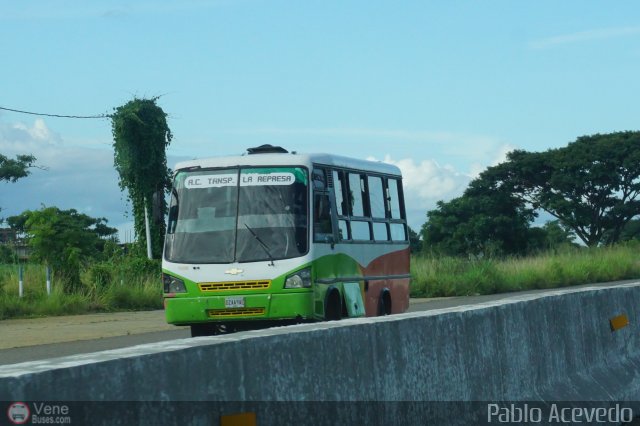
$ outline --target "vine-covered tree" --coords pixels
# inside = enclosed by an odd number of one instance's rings
[[[120,189],[128,191],[128,197],[132,205],[135,231],[138,241],[142,247],[146,247],[145,218],[145,205],[150,216],[153,209],[152,202],[154,193],[165,194],[170,183],[169,171],[167,167],[166,148],[173,137],[166,120],[167,115],[156,103],[157,99],[136,99],[118,107],[112,115],[112,130],[114,141],[114,165],[119,174]],[[165,232],[164,222],[150,220],[153,258],[160,256]],[[160,203],[160,214],[164,217],[166,210],[164,203]]]
[[[18,215],[7,218],[7,222],[12,229],[27,236],[27,240],[31,248],[34,259],[42,261],[52,267],[54,274],[64,285],[64,291],[68,293],[74,292],[80,284],[80,268],[88,260],[98,256],[103,249],[106,239],[113,236],[117,230],[108,226],[106,218],[94,218],[78,212],[74,209],[62,210],[56,207],[45,207],[35,211],[28,210]]]
[[[588,246],[596,246],[604,242],[613,243],[618,242],[625,227],[640,211],[640,132],[619,132],[580,137],[566,147],[535,153],[518,150],[510,153],[506,162],[486,170],[480,177],[490,183],[494,189],[507,191],[534,208],[544,210],[559,220],[563,226],[571,230]]]

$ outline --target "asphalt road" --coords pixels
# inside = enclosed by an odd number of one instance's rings
[[[189,327],[176,327],[165,324],[163,311],[149,311],[108,314],[94,314],[73,316],[10,320],[0,321],[0,365],[47,359],[77,354],[94,352],[156,342],[190,337]],[[427,299],[411,299],[409,311],[422,311],[476,304],[545,291],[547,290],[534,290],[530,291],[490,295]],[[599,286],[603,287],[637,281],[636,280],[609,283],[594,284],[577,287]]]

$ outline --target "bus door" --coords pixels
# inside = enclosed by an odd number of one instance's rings
[[[365,316],[365,305],[363,299],[361,287],[359,282],[344,282],[343,285],[344,302],[348,316],[351,318],[356,317],[360,317]]]
[[[316,168],[313,172],[313,219],[313,240],[318,250],[319,256],[316,260],[316,279],[313,286],[314,308],[314,318],[322,320],[337,320],[345,316],[352,317],[364,316],[365,310],[361,286],[358,281],[351,281],[359,274],[354,264],[336,250],[335,245],[341,238],[338,232],[335,194],[329,182],[331,170]],[[349,282],[343,281],[346,276]]]

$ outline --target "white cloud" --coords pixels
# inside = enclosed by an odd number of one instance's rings
[[[491,164],[492,166],[497,165],[506,161],[507,159],[507,155],[511,152],[517,149],[517,147],[510,144],[506,144],[499,147],[496,153],[495,159],[494,160]]]
[[[508,153],[517,148],[510,144],[503,144],[491,149],[487,147],[483,151],[483,157],[492,159],[489,164],[476,163],[472,164],[468,172],[462,172],[450,165],[441,165],[435,159],[419,160],[409,158],[394,160],[390,155],[386,155],[383,161],[387,163],[396,165],[402,171],[408,222],[413,229],[418,231],[426,219],[426,212],[435,208],[438,201],[448,201],[462,195],[470,182],[489,166],[493,166],[505,161]],[[369,160],[377,161],[376,157],[368,157]]]
[[[603,40],[631,36],[640,34],[640,27],[636,26],[632,27],[621,27],[597,29],[549,37],[533,41],[529,43],[529,46],[534,49],[541,49],[550,48],[563,45],[598,40]]]
[[[0,183],[0,216],[5,217],[18,214],[27,209],[38,209],[43,205],[69,209],[73,208],[94,217],[107,217],[110,226],[117,226],[121,223],[130,220],[126,216],[128,209],[126,197],[118,188],[118,177],[113,165],[113,154],[110,150],[66,146],[60,136],[49,129],[44,120],[38,118],[32,123],[0,123],[0,153],[12,157],[19,154],[33,154],[37,159],[36,163],[40,168],[32,169],[30,175],[13,183]]]
[[[32,125],[28,125],[22,122],[13,123],[9,124],[5,123],[0,123],[0,147],[5,151],[13,152],[14,151],[21,152],[20,150],[26,145],[35,148],[40,148],[44,146],[58,145],[61,141],[60,136],[49,129],[43,119],[37,118]]]
[[[395,160],[390,156],[386,155],[383,162],[393,164],[400,168],[403,176],[403,183],[408,222],[413,229],[418,231],[426,219],[426,212],[435,208],[438,201],[442,200],[446,201],[461,195],[472,178],[468,174],[460,173],[452,167],[447,165],[443,166],[439,164],[434,160],[423,160],[418,162],[411,158]],[[375,161],[373,156],[368,159]]]
[[[508,153],[518,148],[510,144],[505,144],[500,146],[492,152],[493,158],[488,165],[477,162],[472,164],[470,168],[469,175],[474,178],[476,178],[488,167],[497,165],[506,161]]]
[[[411,159],[403,159],[395,161],[389,156],[385,156],[384,162],[397,165],[402,171],[405,189],[418,197],[422,205],[432,204],[444,198],[450,198],[451,194],[457,194],[461,192],[460,188],[464,189],[469,180],[469,177],[456,171],[451,167],[439,165],[435,160],[424,160],[418,163]]]

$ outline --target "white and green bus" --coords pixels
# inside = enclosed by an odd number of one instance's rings
[[[207,335],[277,324],[319,320],[338,320],[345,317],[373,316],[404,312],[409,305],[409,245],[400,169],[392,165],[328,154],[305,154],[289,153],[282,148],[264,145],[249,149],[246,155],[187,161],[176,164],[172,190],[163,259],[164,306],[168,323],[191,326],[192,336]]]

